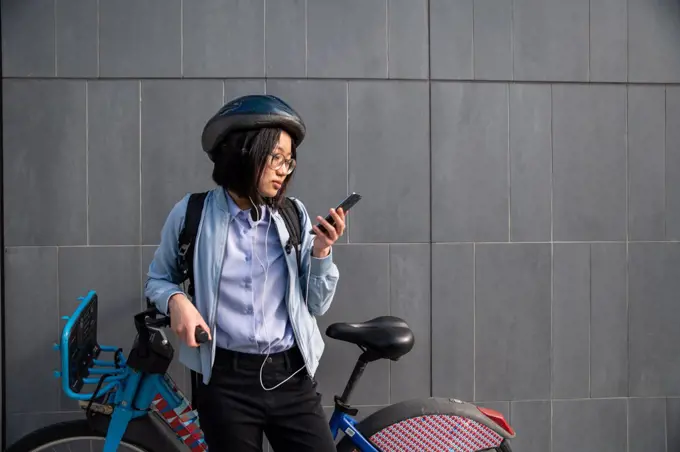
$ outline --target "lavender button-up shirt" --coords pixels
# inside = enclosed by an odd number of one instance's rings
[[[284,253],[276,228],[267,209],[261,206],[262,219],[258,224],[252,220],[250,210],[241,210],[227,192],[226,197],[231,217],[223,261],[218,297],[216,342],[219,347],[244,353],[265,354],[271,340],[270,352],[274,353],[289,349],[294,343],[294,336],[287,312],[285,297],[288,275]]]

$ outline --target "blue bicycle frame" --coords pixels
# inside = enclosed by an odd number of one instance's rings
[[[118,353],[119,348],[101,345],[100,351],[114,353],[114,361],[93,359],[89,374],[99,376],[83,378],[83,384],[101,384],[102,388],[91,393],[82,394],[74,392],[69,385],[71,364],[69,360],[70,355],[69,342],[72,332],[84,311],[91,303],[96,302],[96,291],[90,291],[86,297],[79,298],[81,302],[64,327],[61,337],[61,344],[57,347],[61,352],[61,372],[56,375],[62,379],[62,389],[69,398],[87,402],[108,396],[106,403],[114,407],[108,427],[103,452],[116,452],[130,421],[150,414],[147,408],[152,407],[172,430],[181,442],[185,444],[193,451],[207,450],[196,412],[192,410],[187,399],[167,374],[150,374],[141,372],[128,366],[124,357]]]
[[[336,438],[339,431],[343,431],[358,448],[362,452],[379,452],[355,427],[357,421],[351,416],[340,411],[336,408],[331,416],[330,423],[331,432],[334,439]]]
[[[100,386],[91,393],[77,393],[70,387],[71,351],[69,344],[74,328],[80,328],[81,319],[86,310],[97,304],[97,293],[91,290],[86,297],[79,297],[80,303],[71,317],[63,317],[67,321],[62,332],[60,343],[54,347],[61,352],[61,372],[55,372],[55,376],[62,379],[62,389],[69,398],[98,405],[101,399],[104,405],[113,407],[104,445],[103,452],[112,452],[116,451],[131,421],[149,414],[149,408],[156,412],[177,437],[179,441],[187,446],[193,451],[208,451],[207,445],[204,440],[197,413],[183,393],[166,373],[146,373],[130,367],[118,348],[110,346],[99,346],[99,351],[115,354],[112,361],[93,359],[88,367],[88,377],[82,378],[83,384],[96,384]],[[336,407],[328,423],[334,440],[340,431],[347,435],[361,452],[379,452],[355,427],[358,422],[350,415],[340,410]]]

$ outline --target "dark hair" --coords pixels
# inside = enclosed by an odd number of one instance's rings
[[[266,204],[277,209],[283,201],[288,183],[294,173],[287,176],[277,194],[274,198],[265,198],[258,192],[258,187],[267,159],[277,144],[281,134],[281,129],[263,128],[254,130],[230,133],[219,146],[219,150],[215,156],[212,178],[216,184],[230,190],[240,197],[251,198],[256,205]],[[293,160],[296,158],[296,149],[293,142],[291,151]]]

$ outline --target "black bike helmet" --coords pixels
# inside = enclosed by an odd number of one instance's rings
[[[302,119],[296,111],[281,99],[272,95],[247,95],[232,100],[223,106],[206,124],[202,133],[202,148],[214,162],[214,151],[226,136],[235,131],[241,131],[267,127],[280,128],[289,133],[296,147],[303,141],[307,129]]]

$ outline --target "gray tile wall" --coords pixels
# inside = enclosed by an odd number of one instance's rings
[[[660,452],[680,450],[680,303],[680,127],[680,4],[675,0],[276,0],[21,0],[2,0],[2,25],[5,269],[6,395],[8,443],[40,425],[77,416],[77,405],[61,396],[51,372],[59,363],[50,348],[78,296],[96,288],[101,297],[101,339],[128,348],[132,339],[132,314],[142,308],[142,283],[168,209],[186,192],[210,188],[210,164],[199,149],[201,125],[226,100],[245,93],[269,92],[285,97],[301,112],[310,128],[291,193],[302,197],[312,214],[321,214],[353,190],[365,196],[349,216],[349,228],[334,253],[342,276],[333,308],[319,320],[321,330],[335,321],[359,321],[385,314],[403,316],[411,325],[417,338],[414,350],[398,363],[377,362],[368,368],[354,398],[364,415],[405,398],[433,395],[471,400],[504,412],[519,433],[513,447],[524,452],[601,451]],[[345,384],[358,350],[329,339],[318,375],[326,407]],[[183,387],[188,383],[184,369],[175,362],[171,372]]]

